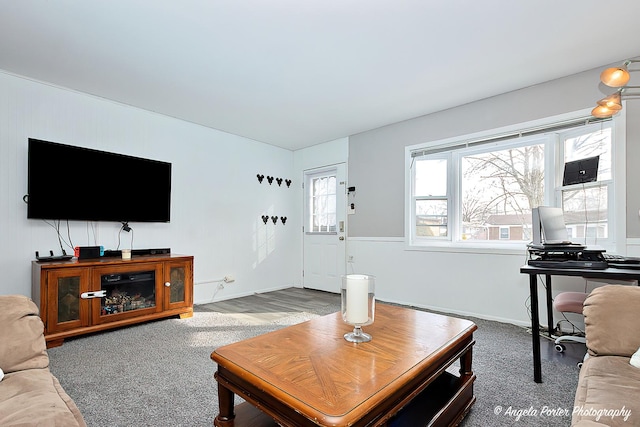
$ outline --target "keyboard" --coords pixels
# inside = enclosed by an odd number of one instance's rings
[[[627,265],[640,264],[640,258],[636,257],[627,257],[619,255],[613,254],[609,254],[605,252],[601,255],[607,263],[612,264],[623,264]]]

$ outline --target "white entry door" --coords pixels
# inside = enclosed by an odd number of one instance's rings
[[[346,182],[345,164],[342,163],[323,168],[305,171],[304,198],[305,198],[303,236],[304,243],[303,264],[303,287],[337,293],[340,293],[341,278],[346,272],[346,207],[345,203],[346,191]]]

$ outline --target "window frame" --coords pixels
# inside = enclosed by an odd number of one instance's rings
[[[450,219],[449,214],[452,209],[453,204],[450,196],[453,192],[452,183],[450,179],[447,179],[446,194],[437,196],[413,196],[413,189],[409,195],[412,200],[409,208],[412,210],[410,219],[412,222],[415,230],[416,206],[416,202],[420,200],[447,200],[447,214]],[[450,174],[449,170],[452,166],[451,156],[447,153],[443,153],[439,155],[435,155],[430,159],[439,159],[446,160],[447,164],[447,176],[451,175]],[[432,240],[437,240],[446,241],[450,240],[451,232],[452,234],[451,228],[452,224],[448,223],[447,226],[447,236],[443,236],[433,237]],[[414,177],[412,173],[410,178],[411,182],[411,190],[415,186]]]
[[[416,159],[412,154],[424,150],[438,150],[440,155],[446,156],[455,151],[463,152],[453,147],[458,147],[466,141],[490,138],[527,129],[549,127],[568,121],[589,118],[590,110],[578,111],[514,125],[405,147],[405,249],[434,251],[510,253],[522,252],[526,247],[526,242],[484,241],[461,241],[459,214],[461,201],[461,180],[457,178],[454,184],[448,175],[448,185],[454,193],[449,199],[449,236],[443,239],[416,239],[415,232],[415,206],[413,194],[413,178],[412,165]],[[625,253],[624,238],[626,234],[625,209],[616,209],[614,200],[625,200],[626,194],[625,169],[626,109],[624,109],[611,120],[612,133],[611,148],[612,175],[608,193],[608,225],[609,239],[604,245],[599,245],[617,253]],[[564,161],[562,144],[556,141],[545,145],[545,171],[554,171],[545,173],[545,204],[561,206],[562,192],[568,187],[562,187],[562,176]],[[486,146],[479,149],[484,152],[487,146],[494,145],[500,149],[512,144],[497,142],[488,142]],[[449,166],[457,168],[460,162],[452,160]],[[602,182],[592,183],[598,187]],[[549,138],[539,134],[538,138]],[[456,170],[455,174],[459,176],[461,172]]]

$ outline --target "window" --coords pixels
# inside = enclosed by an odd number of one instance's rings
[[[565,162],[577,160],[588,157],[599,156],[598,172],[596,182],[573,185],[560,188],[561,204],[565,213],[565,221],[568,227],[572,228],[572,237],[577,241],[582,242],[585,238],[592,242],[609,238],[609,215],[608,210],[612,179],[612,134],[610,126],[599,130],[588,132],[578,130],[567,134],[562,142]]]
[[[488,139],[473,141],[448,141],[446,145],[411,147],[407,150],[408,196],[408,224],[410,245],[432,245],[438,242],[491,244],[524,243],[532,240],[531,208],[543,205],[563,206],[569,237],[580,243],[602,244],[612,237],[610,223],[613,188],[612,124],[610,120],[600,120],[586,125],[586,118],[571,123],[515,132]],[[599,155],[598,177],[596,182],[563,186],[564,163]]]
[[[460,222],[463,239],[476,241],[497,240],[530,240],[531,221],[530,216],[531,208],[542,204],[544,193],[544,161],[545,141],[538,138],[517,145],[502,143],[503,148],[491,147],[482,147],[470,152],[463,150],[454,156],[461,166],[461,181]],[[515,228],[512,236],[509,232],[509,226]]]
[[[416,235],[422,237],[448,237],[448,201],[447,180],[448,160],[445,158],[428,158],[416,163],[416,173],[414,176],[416,223]]]
[[[500,227],[499,232],[500,230],[500,240],[509,240],[510,236],[510,228],[508,227]]]
[[[308,176],[307,184],[309,189],[308,205],[309,213],[308,218],[309,224],[305,229],[312,233],[336,232],[336,221],[337,223],[336,206],[337,181],[335,172],[327,172]]]

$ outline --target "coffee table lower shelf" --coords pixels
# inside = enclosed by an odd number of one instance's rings
[[[419,426],[457,426],[469,411],[476,399],[473,393],[473,384],[476,378],[474,374],[461,384],[462,378],[446,372],[441,375],[423,391],[391,418],[386,425],[390,427]]]
[[[476,378],[473,374],[464,384],[460,384],[461,378],[455,375],[445,372],[403,408],[384,425],[390,427],[416,426],[420,425],[431,426],[455,426],[459,424],[475,402],[476,398],[473,393],[473,383]],[[243,402],[235,407],[235,426],[242,427],[275,427],[280,426],[272,418],[249,403]]]

